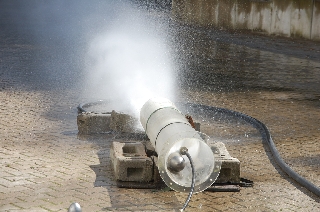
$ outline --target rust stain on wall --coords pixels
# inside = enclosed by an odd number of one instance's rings
[[[186,8],[185,7],[185,1],[183,0],[173,0],[172,3],[172,14],[173,18],[177,19],[175,20],[179,20],[181,21],[185,19],[184,17]]]
[[[311,39],[318,40],[320,40],[320,9],[320,0],[318,0],[314,2],[313,15],[312,27],[311,34]]]
[[[252,8],[252,12],[253,20],[252,29],[256,31],[265,31],[269,33],[270,31],[270,27],[272,16],[272,1],[254,1],[252,4],[253,10]]]
[[[217,24],[216,15],[217,0],[203,0],[201,6],[201,15],[200,24],[203,25],[213,25]]]
[[[175,18],[184,22],[184,23],[197,25],[223,28],[230,29],[246,29],[258,31],[263,31],[270,34],[308,38],[320,40],[320,28],[319,24],[320,20],[320,0],[172,0],[172,13]]]
[[[247,0],[238,0],[237,3],[237,9],[236,13],[237,17],[237,21],[236,22],[237,24],[235,28],[242,29],[251,29],[252,23],[252,14],[251,16],[252,10],[252,2],[250,2]]]
[[[274,6],[278,7],[276,8],[283,11],[288,10],[293,1],[294,0],[275,0],[273,1],[274,5]]]
[[[313,0],[295,0],[292,2],[291,17],[291,36],[294,37],[306,37],[310,38],[310,34],[312,25],[312,16],[313,4]]]

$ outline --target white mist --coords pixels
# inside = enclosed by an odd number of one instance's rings
[[[137,117],[142,106],[147,100],[153,97],[165,97],[173,101],[174,95],[174,80],[172,64],[166,40],[166,32],[165,25],[158,20],[152,15],[127,6],[126,8],[122,8],[107,28],[105,32],[95,36],[90,43],[88,48],[86,73],[85,81],[85,95],[86,99],[95,100],[103,99],[112,101],[116,111],[125,112],[129,113]]]

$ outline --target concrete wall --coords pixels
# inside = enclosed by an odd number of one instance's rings
[[[258,31],[263,31],[269,34],[308,38],[306,39],[320,40],[320,0],[172,0],[172,13],[174,17],[188,24],[194,24],[204,26],[211,26],[229,29],[246,29]]]

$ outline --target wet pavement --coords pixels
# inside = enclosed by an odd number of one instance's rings
[[[6,16],[1,16],[0,25],[0,160],[0,211],[66,211],[72,202],[79,202],[84,211],[176,211],[184,204],[187,194],[165,190],[117,188],[109,160],[109,146],[115,135],[106,135],[98,139],[94,137],[78,137],[76,121],[78,103],[85,101],[82,96],[81,85],[83,79],[81,70],[83,54],[80,50],[85,42],[84,38],[73,40],[66,35],[61,38],[53,35],[51,39],[41,35],[42,26],[55,32],[60,26],[50,27],[38,22],[29,22],[25,20],[14,22]],[[170,21],[172,48],[177,66],[177,102],[191,102],[226,108],[244,113],[258,119],[267,125],[282,157],[295,171],[319,187],[320,184],[320,43],[301,40],[269,37],[259,34],[208,30],[179,25]],[[193,196],[186,211],[320,211],[320,198],[312,194],[286,175],[277,165],[258,131],[250,125],[234,117],[221,119],[195,113],[195,119],[200,122],[202,131],[215,139],[225,143],[230,154],[241,161],[241,177],[254,181],[254,188],[242,188],[240,192],[202,192]],[[10,7],[0,7],[0,14],[10,13]],[[30,29],[37,33],[29,33]],[[37,39],[32,35],[38,35]]]

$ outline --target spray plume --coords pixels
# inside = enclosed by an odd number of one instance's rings
[[[94,99],[104,99],[116,102],[115,109],[120,111],[129,113],[133,115],[138,115],[140,109],[145,102],[149,99],[156,96],[160,96],[173,99],[174,95],[174,78],[172,72],[173,69],[166,40],[166,30],[164,24],[149,13],[123,4],[120,10],[110,23],[106,30],[93,38],[89,45],[86,64],[87,73],[85,87],[85,96]]]

